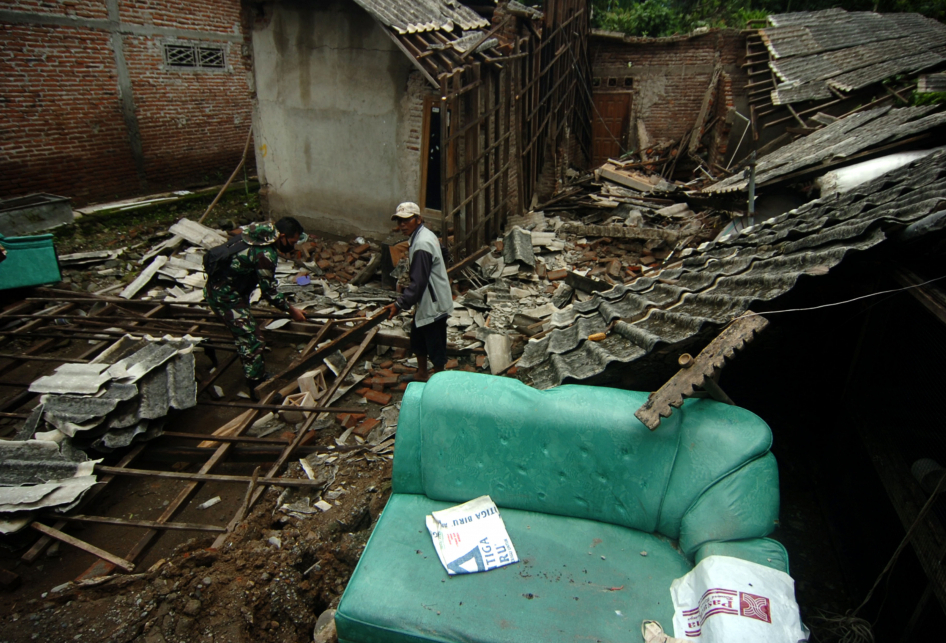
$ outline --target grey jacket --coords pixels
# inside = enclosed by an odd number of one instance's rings
[[[438,238],[432,231],[421,225],[412,235],[409,248],[410,274],[411,282],[409,286],[397,301],[398,308],[404,309],[416,304],[414,319],[416,327],[422,327],[452,313],[453,307],[452,293]]]

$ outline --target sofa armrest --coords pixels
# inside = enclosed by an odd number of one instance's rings
[[[685,555],[691,559],[700,547],[707,543],[765,537],[774,530],[779,508],[779,491],[777,465],[774,457],[771,452],[752,461],[718,481],[703,493],[686,512],[681,523],[679,544]]]
[[[789,564],[787,552],[782,544],[769,538],[753,538],[742,540],[706,543],[697,550],[694,561],[696,565],[705,558],[715,555],[727,556],[737,558],[769,567],[789,574]]]

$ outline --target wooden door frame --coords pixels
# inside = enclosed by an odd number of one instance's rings
[[[625,89],[621,87],[600,89],[592,92],[592,117],[591,130],[592,160],[594,157],[594,127],[596,122],[603,119],[594,106],[595,96],[602,95],[627,95],[629,102],[628,107],[627,118],[629,119],[633,116],[634,98],[636,93],[634,89]],[[622,131],[614,138],[623,139],[618,143],[626,148],[624,149],[630,149],[633,129],[630,120],[626,123],[622,124]],[[627,130],[623,131],[625,125]]]
[[[441,118],[443,118],[441,101],[438,97],[430,95],[425,95],[423,104],[420,148],[421,166],[419,192],[417,202],[422,214],[426,212],[432,214],[437,215],[441,215],[441,210],[426,209],[426,200],[430,138],[429,134],[430,130],[430,118],[431,112],[434,106],[441,108]],[[445,153],[441,144],[441,154]]]

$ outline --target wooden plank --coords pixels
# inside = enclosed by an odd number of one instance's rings
[[[96,473],[102,473],[122,476],[156,478],[187,481],[239,483],[244,484],[250,481],[250,477],[243,476],[197,473],[171,472],[115,467],[96,464],[94,469]],[[259,483],[267,485],[293,488],[317,486],[316,481],[304,479],[274,478],[262,478]]]
[[[129,520],[102,516],[74,515],[60,518],[65,521],[115,525],[120,526],[124,526],[170,530],[196,531],[215,532],[224,532],[226,528],[219,526],[193,523],[173,522],[161,522],[146,520]]]
[[[320,400],[320,403],[326,403],[331,399],[338,387],[351,371],[378,332],[378,328],[373,328],[359,346],[357,351],[349,360],[345,368],[336,379],[333,385]],[[304,439],[311,425],[319,415],[312,413],[298,432],[295,439],[283,452],[269,471],[266,479],[272,479]],[[246,513],[255,503],[265,490],[266,486],[265,479],[257,480],[255,472],[248,493],[249,498],[231,520],[227,528],[227,533],[232,532]],[[226,540],[226,534],[222,534],[215,541],[211,547],[218,548],[222,547]],[[258,482],[260,486],[253,488]]]
[[[946,294],[932,285],[920,285],[925,281],[909,269],[899,266],[894,273],[894,278],[901,284],[908,287],[908,292],[941,322],[946,324]]]
[[[169,504],[158,518],[157,522],[168,522],[185,503],[187,503],[200,486],[200,481],[190,481]],[[133,562],[160,532],[155,529],[148,529],[131,548],[126,558]],[[218,463],[225,459],[232,448],[233,444],[227,443],[219,446],[205,464],[200,468],[199,473],[205,474],[212,470]],[[110,573],[113,569],[108,562],[98,565],[94,565],[84,572],[79,578],[89,578]],[[252,422],[257,412],[252,410],[247,412],[245,419],[234,431],[234,435],[240,435]],[[269,395],[264,399],[263,404],[269,402],[273,395]]]
[[[286,406],[280,405],[273,405],[247,402],[225,401],[200,401],[197,405],[212,406],[218,406],[232,408],[246,408],[262,410],[289,410]],[[344,407],[316,406],[308,405],[310,406],[292,406],[291,411],[303,411],[339,413],[360,413],[364,412],[364,408]]]
[[[361,324],[348,330],[328,344],[317,351],[294,367],[289,369],[280,375],[280,378],[294,378],[311,369],[311,365],[348,343],[354,341],[373,328],[381,324],[388,316],[387,311],[381,310]],[[268,390],[274,380],[270,380],[257,387],[257,392],[261,393]]]
[[[62,532],[57,529],[50,527],[38,522],[33,522],[30,526],[34,529],[50,537],[78,548],[94,555],[128,572],[135,570],[135,565],[131,562]]]
[[[276,438],[264,438],[244,436],[236,437],[195,433],[165,431],[159,437],[177,438],[182,439],[208,441],[208,438],[212,438],[211,443],[222,442],[285,445],[289,443],[288,440]]]
[[[484,246],[458,263],[456,263],[447,270],[448,277],[459,271],[461,271],[472,264],[480,258],[490,252],[492,246]]]

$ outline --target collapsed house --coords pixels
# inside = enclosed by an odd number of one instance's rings
[[[588,15],[585,1],[555,0],[542,13],[515,2],[501,2],[491,13],[492,23],[462,4],[450,1],[389,3],[366,0],[337,0],[329,4],[286,2],[262,4],[253,32],[257,125],[257,164],[265,198],[273,215],[293,214],[312,227],[339,233],[384,233],[390,229],[390,217],[399,201],[415,201],[428,212],[428,220],[454,229],[452,247],[454,260],[464,259],[502,231],[507,217],[528,208],[535,194],[549,194],[570,164],[582,165],[589,154],[588,70],[585,43]]]
[[[415,196],[436,221],[431,197],[440,194],[441,229],[455,253],[451,273],[459,289],[449,331],[450,351],[466,363],[451,367],[516,376],[538,390],[575,382],[654,391],[678,377],[688,378],[686,393],[669,398],[663,417],[690,395],[734,400],[772,423],[783,478],[784,515],[778,536],[788,544],[800,594],[815,605],[824,568],[841,568],[854,594],[863,595],[906,531],[916,535],[905,574],[929,576],[929,590],[909,585],[897,605],[916,603],[914,625],[936,617],[946,594],[937,563],[944,543],[940,515],[929,512],[946,456],[936,431],[938,374],[926,378],[915,357],[922,336],[939,350],[944,298],[939,290],[946,191],[943,110],[936,106],[904,106],[904,93],[865,85],[826,83],[834,101],[790,102],[792,87],[768,88],[774,106],[788,111],[780,134],[752,98],[748,123],[725,116],[736,72],[731,61],[704,69],[691,123],[650,147],[633,143],[634,110],[617,118],[620,158],[608,151],[595,173],[563,172],[563,162],[574,158],[572,120],[555,110],[555,89],[583,82],[567,62],[574,41],[565,36],[582,18],[548,7],[542,16],[510,3],[490,23],[460,4],[434,3],[418,14],[374,2],[340,2],[319,10],[288,2],[263,7],[255,35],[262,166],[272,212],[296,214],[315,207],[354,208],[385,228],[394,202]],[[273,477],[310,431],[344,428],[335,444],[345,452],[311,452],[300,459],[303,492],[284,494],[276,505],[285,519],[304,521],[331,510],[346,492],[336,481],[339,463],[353,456],[372,462],[389,458],[398,421],[392,393],[404,388],[397,376],[412,372],[410,360],[383,351],[408,345],[403,326],[371,317],[392,295],[369,284],[386,249],[363,239],[302,244],[295,262],[279,262],[279,285],[322,322],[316,328],[277,320],[265,332],[298,344],[283,378],[294,409],[252,409],[204,438],[242,440],[285,434],[292,443],[277,457]],[[334,190],[345,167],[302,169],[306,135],[262,137],[273,124],[297,118],[292,133],[322,119],[330,149],[341,149],[343,137],[315,85],[289,82],[303,78],[342,83],[324,75],[336,62],[315,69],[304,50],[340,57],[314,41],[298,46],[305,24],[320,38],[361,38],[378,46],[402,82],[378,83],[385,110],[425,103],[422,132],[442,134],[438,146],[451,155],[421,163],[444,170],[438,190],[416,176],[394,177],[406,167],[383,148],[365,167],[369,184],[395,188],[382,195],[358,187],[365,208],[301,192],[322,169],[328,173],[318,190]],[[142,322],[116,319],[115,310],[158,311],[151,323],[204,328],[208,346],[221,338],[201,303],[201,253],[226,236],[184,220],[141,259],[146,271],[124,289],[107,320],[115,333]],[[789,56],[784,47],[793,38],[828,48],[818,29],[858,35],[877,18],[833,10],[824,15],[772,16],[773,26],[748,36],[751,62],[756,41],[770,43],[770,64]],[[923,51],[918,59],[863,72],[866,80],[888,69],[923,74],[938,69],[941,28],[912,18],[897,18],[876,46],[895,61],[902,58],[888,41],[908,40]],[[146,418],[141,403],[112,427],[118,408],[57,414],[55,405],[71,403],[71,391],[35,417],[74,434],[109,427],[120,433],[92,435],[106,449],[125,440]],[[731,349],[698,373],[690,361],[724,332],[763,315],[770,324],[736,360]],[[531,110],[510,102],[520,63],[530,58],[539,99]],[[809,477],[828,490],[804,491],[829,511],[799,515],[796,493]],[[799,202],[762,211],[763,201],[785,188]],[[89,464],[63,466],[55,481],[81,479]],[[325,411],[350,389],[361,408]],[[94,312],[70,324],[96,338]],[[816,547],[802,540],[805,528],[832,533]],[[543,119],[536,129],[510,130],[522,115]],[[410,91],[440,84],[440,91],[421,102]],[[392,111],[356,123],[382,129]],[[872,493],[869,510],[852,511],[864,489]],[[644,72],[626,75],[633,91],[647,85]],[[913,41],[902,33],[902,24],[926,24]],[[899,402],[889,404],[875,391],[882,386],[895,390]],[[23,507],[47,508],[43,497],[20,499]],[[877,294],[905,288],[898,300],[880,301]],[[263,87],[259,70],[270,64],[272,86]],[[864,160],[885,162],[880,170],[855,168]],[[73,261],[117,260],[115,252]],[[212,395],[214,374],[196,388]],[[562,98],[576,111],[581,91]],[[364,361],[368,346],[381,347],[370,363]],[[936,73],[927,74],[922,86],[936,87]],[[315,25],[348,25],[330,34]],[[821,59],[812,57],[795,65],[803,70]],[[693,38],[679,38],[665,45],[682,46]],[[846,73],[839,65],[825,79]]]

